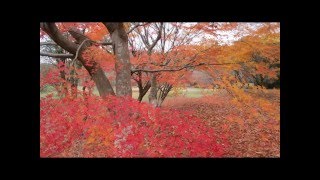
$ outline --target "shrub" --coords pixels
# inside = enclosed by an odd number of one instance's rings
[[[41,157],[71,157],[76,156],[75,152],[83,157],[220,157],[223,155],[226,143],[218,144],[214,131],[203,121],[195,117],[189,112],[183,111],[154,108],[148,104],[139,102],[131,98],[121,97],[109,97],[105,100],[94,96],[90,96],[85,99],[81,98],[73,99],[68,98],[60,99],[54,99],[50,96],[40,100],[40,131],[40,153]],[[81,146],[77,145],[81,141]]]

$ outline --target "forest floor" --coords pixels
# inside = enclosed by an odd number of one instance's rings
[[[263,94],[253,90],[249,90],[248,93],[254,99],[249,102],[256,105],[252,106],[257,109],[258,114],[257,118],[253,118],[249,115],[257,112],[252,112],[252,109],[236,106],[232,102],[232,98],[226,93],[197,88],[189,88],[176,92],[170,92],[163,104],[163,108],[183,110],[193,112],[194,115],[205,121],[214,128],[218,138],[226,134],[229,145],[223,157],[280,157],[280,90],[265,90]],[[257,105],[259,100],[266,100],[268,108],[261,108],[265,105]],[[53,92],[45,92],[40,94],[41,97],[45,97],[48,94]],[[137,89],[133,89],[133,97],[137,96]],[[148,94],[144,97],[143,101],[147,102],[148,98]],[[94,92],[94,94],[98,94],[98,92]]]
[[[226,150],[224,157],[280,157],[280,90],[267,90],[266,93],[261,94],[253,92],[252,95],[255,99],[261,98],[267,100],[272,103],[272,111],[267,111],[261,112],[262,116],[261,118],[252,119],[248,120],[246,114],[251,112],[242,112],[246,109],[237,109],[237,107],[233,106],[231,102],[231,98],[226,94],[218,94],[206,96],[198,98],[179,97],[167,99],[163,104],[164,108],[192,111],[198,117],[208,122],[213,127],[216,132],[218,137],[222,134],[226,134],[229,143],[229,147]],[[236,114],[235,119],[228,118],[230,114]]]

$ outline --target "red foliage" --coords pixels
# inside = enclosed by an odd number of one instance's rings
[[[106,101],[98,97],[89,96],[87,99],[78,98],[73,100],[66,98],[62,100],[47,98],[41,99],[41,134],[41,147],[40,149],[42,157],[71,157],[75,156],[75,148],[80,157],[220,157],[223,155],[226,142],[218,143],[212,128],[209,127],[206,123],[187,112],[175,110],[166,110],[158,108],[153,108],[149,104],[141,103],[131,98],[108,97]],[[75,143],[81,141],[81,148]]]
[[[114,70],[114,62],[115,58],[114,55],[108,53],[100,47],[98,46],[93,46],[95,45],[88,47],[82,54],[83,57],[86,61],[87,59],[86,64],[88,66],[92,66],[94,62],[99,64],[103,70],[107,71],[105,72],[111,72],[109,71]]]
[[[59,74],[60,74],[60,69],[56,68],[51,68],[53,69],[49,69],[46,73],[40,73],[40,89],[44,88],[47,85],[54,85],[58,84],[62,82],[64,82],[66,81],[62,79]]]
[[[194,110],[194,115],[199,118],[209,123],[219,138],[227,138],[228,144],[223,156],[226,157],[280,157],[280,90],[266,90],[262,92],[251,90],[245,93],[237,92],[232,95],[222,90],[219,93],[212,95],[199,98],[194,98],[176,97],[165,101],[162,108],[169,109],[175,109],[187,111],[190,110]]]
[[[71,144],[80,134],[83,128],[80,120],[81,118],[80,111],[84,111],[80,107],[79,99],[71,101],[67,99],[61,100],[53,99],[51,95],[43,100],[40,100],[40,136],[40,156],[45,157],[57,154],[61,152],[65,149],[71,146]],[[74,113],[77,112],[77,114]]]

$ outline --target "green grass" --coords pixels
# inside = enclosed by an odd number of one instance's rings
[[[139,95],[139,91],[137,87],[133,87],[132,90],[132,97],[135,99],[137,99]],[[149,91],[144,97],[142,101],[145,102],[149,101],[148,100]],[[99,93],[96,87],[95,87],[93,91],[93,94],[99,96]],[[81,90],[82,86],[81,88],[78,89]],[[116,88],[114,87],[113,87],[114,89]]]
[[[202,97],[204,95],[210,95],[215,93],[212,89],[194,88],[187,88],[185,89],[180,89],[176,91],[175,90],[171,90],[169,93],[167,98],[172,98],[181,96],[185,97],[196,98]],[[44,89],[44,90],[40,92],[40,96],[41,98],[53,93],[54,97],[57,98],[57,93],[53,87],[51,86],[49,86]],[[137,87],[133,87],[132,90],[132,97],[135,99],[137,99],[139,95],[139,92]],[[142,101],[144,102],[148,102],[148,98],[149,92],[147,92]],[[93,90],[93,94],[99,96],[99,93],[96,87]],[[81,91],[82,91],[82,86],[78,86],[78,90]]]
[[[202,97],[204,95],[210,95],[214,94],[214,91],[211,89],[195,88],[187,88],[183,90],[182,89],[182,93],[185,97],[196,98]]]
[[[55,98],[58,98],[57,93],[57,92],[53,86],[47,86],[42,90],[40,92],[40,98],[46,97],[47,95],[52,94],[53,94],[54,99]]]

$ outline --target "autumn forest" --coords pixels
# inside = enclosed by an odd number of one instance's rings
[[[40,22],[40,157],[45,158],[162,158],[189,158],[200,157],[213,158],[280,157],[280,23],[275,22],[124,22]]]

